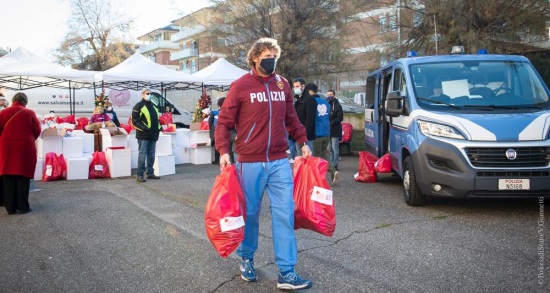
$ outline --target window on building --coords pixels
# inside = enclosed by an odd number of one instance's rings
[[[226,46],[226,42],[225,38],[218,37],[217,40],[217,45],[220,46]]]
[[[389,30],[392,31],[396,31],[397,29],[397,19],[396,15],[390,15],[389,20]]]
[[[380,17],[379,15],[379,32],[382,33],[386,32],[387,30],[387,20],[385,15],[381,15]]]
[[[194,58],[191,62],[191,72],[196,72],[197,70],[197,66],[196,61]]]

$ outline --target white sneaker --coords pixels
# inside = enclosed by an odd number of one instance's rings
[[[332,184],[336,184],[339,180],[340,179],[340,175],[338,171],[335,171],[334,176],[333,174],[333,179]]]
[[[289,159],[289,163],[292,164],[294,163],[294,161],[291,157],[291,159]]]

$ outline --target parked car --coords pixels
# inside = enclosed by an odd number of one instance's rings
[[[342,107],[344,113],[364,113],[365,111],[364,107],[356,103],[352,100],[344,96],[337,96],[338,100]],[[322,93],[318,93],[321,97],[326,99],[326,95]]]

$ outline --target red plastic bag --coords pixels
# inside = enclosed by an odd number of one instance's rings
[[[332,192],[325,176],[328,166],[328,162],[318,157],[309,157],[304,159],[303,157],[297,157],[294,164],[294,184],[295,218],[294,229],[305,228],[327,236],[331,237],[336,227],[336,217],[335,208],[332,197]]]
[[[209,130],[209,125],[208,121],[201,121],[200,128],[202,130]]]
[[[111,178],[111,176],[107,160],[104,152],[94,152],[92,155],[92,160],[89,167],[89,179],[107,178]]]
[[[70,115],[62,118],[60,117],[56,117],[56,121],[58,124],[62,123],[66,123],[75,124],[75,115]]]
[[[128,119],[128,125],[130,125],[131,129],[136,129],[132,122],[132,118],[131,115]]]
[[[76,118],[76,125],[75,129],[78,130],[85,130],[85,126],[87,126],[89,122],[89,119],[86,117],[78,117],[80,118]]]
[[[353,131],[353,126],[349,123],[343,122],[342,125],[342,143],[346,143],[351,141],[351,139]]]
[[[164,112],[159,118],[160,124],[163,125],[167,125],[173,123],[172,113],[170,112]]]
[[[389,153],[386,153],[379,159],[375,162],[374,167],[375,172],[380,173],[391,173],[392,171],[392,167],[390,155]]]
[[[358,173],[354,176],[356,181],[358,182],[373,183],[377,181],[374,165],[378,159],[377,157],[370,153],[362,150],[359,154],[359,158]]]
[[[246,203],[239,183],[234,165],[230,165],[222,170],[220,174],[216,178],[215,182],[206,205],[204,218],[207,236],[220,256],[225,257],[229,256],[240,244],[244,238],[244,228],[246,217]]]
[[[132,126],[127,124],[122,124],[121,122],[120,127],[124,129],[126,129],[124,130],[128,133],[130,133],[132,129]]]
[[[51,181],[62,180],[66,178],[66,173],[67,169],[65,160],[62,154],[58,156],[54,152],[46,153],[44,168],[43,172],[42,181],[47,182]]]

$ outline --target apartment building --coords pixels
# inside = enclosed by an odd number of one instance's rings
[[[171,60],[171,56],[172,52],[177,52],[179,49],[179,44],[172,41],[172,36],[179,32],[179,27],[171,24],[162,28],[159,28],[137,38],[140,43],[136,44],[137,50],[143,55],[154,62],[165,66],[171,69],[178,70],[179,68],[179,62]]]

